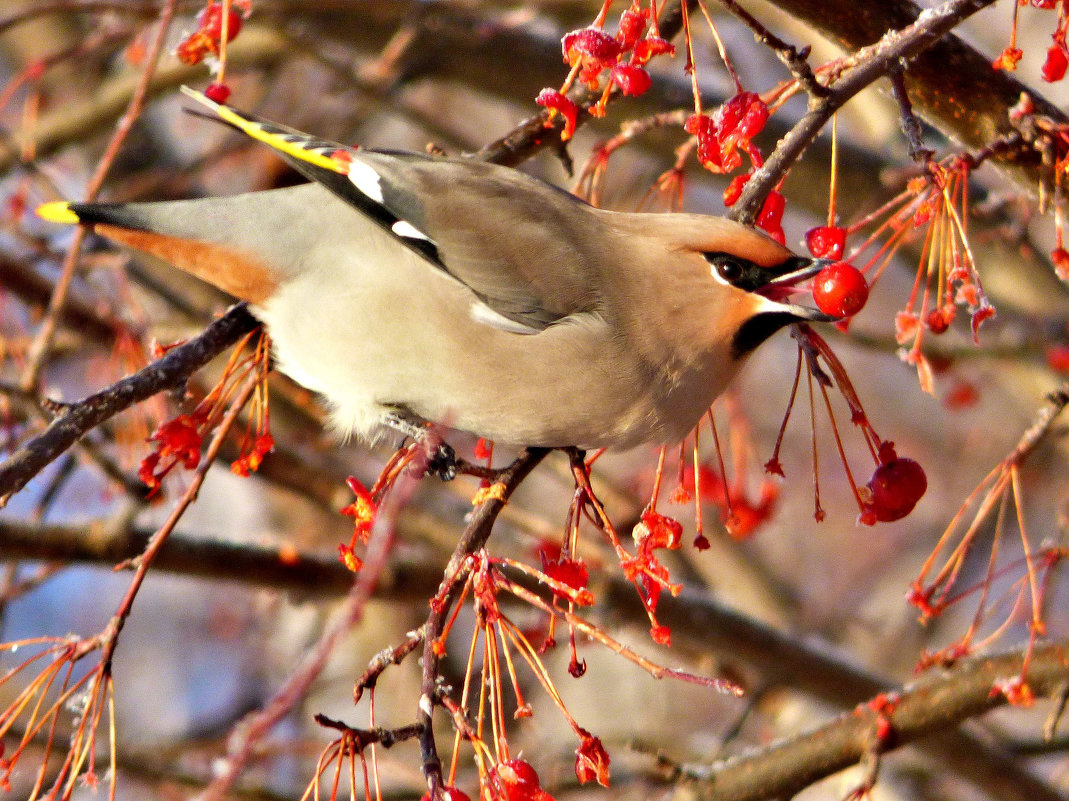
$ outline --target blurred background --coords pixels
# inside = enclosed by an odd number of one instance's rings
[[[764,476],[794,381],[797,344],[783,331],[759,350],[716,411],[733,491],[767,514],[743,542],[727,535],[715,499],[703,510],[710,550],[695,552],[692,504],[658,506],[683,523],[685,547],[664,561],[696,597],[770,627],[801,648],[815,644],[841,664],[894,687],[910,680],[919,657],[960,639],[977,613],[976,592],[924,627],[904,598],[927,557],[974,487],[1010,453],[1069,370],[1069,303],[1047,256],[1056,245],[1053,212],[1039,213],[1036,189],[1016,172],[985,165],[971,176],[969,233],[979,272],[997,312],[974,346],[966,314],[925,347],[935,369],[933,393],[925,393],[895,340],[895,318],[914,285],[922,240],[903,245],[848,331],[822,331],[845,366],[878,433],[925,467],[929,491],[909,518],[863,527],[824,412],[816,415],[823,523],[814,520],[812,431],[804,384],[780,450],[784,481]],[[163,4],[157,0],[0,0],[0,439],[11,453],[43,426],[37,396],[74,402],[148,363],[152,345],[193,337],[230,305],[229,298],[186,275],[88,236],[49,352],[40,365],[40,396],[18,389],[74,232],[35,219],[31,210],[42,201],[83,198],[119,125],[131,125],[100,186],[100,198],[116,201],[235,194],[300,181],[270,150],[184,110],[178,86],[212,83],[209,64],[183,65],[174,51],[197,27],[204,2],[178,2],[136,119],[127,110],[146,71]],[[119,799],[187,796],[204,787],[234,723],[269,700],[324,629],[348,583],[335,549],[350,536],[348,475],[370,486],[397,444],[339,443],[322,429],[323,411],[312,394],[277,373],[270,378],[271,420],[277,451],[248,479],[229,471],[239,443],[230,440],[173,537],[191,546],[293,550],[322,569],[286,582],[228,563],[172,565],[151,570],[120,640],[114,663]],[[537,113],[537,92],[563,83],[560,36],[592,22],[601,5],[588,2],[255,1],[228,49],[225,78],[234,106],[324,138],[371,147],[473,153]],[[573,717],[601,738],[613,759],[613,790],[577,789],[572,772],[574,737],[529,673],[520,675],[535,717],[516,723],[508,739],[534,765],[551,793],[643,798],[693,795],[664,765],[711,762],[813,727],[863,699],[836,673],[802,675],[781,652],[763,659],[719,630],[677,624],[671,650],[652,643],[645,618],[602,586],[620,570],[600,534],[587,526],[583,543],[599,602],[587,617],[655,662],[706,675],[732,675],[749,690],[742,699],[650,675],[593,642],[579,643],[587,675],[568,677],[566,639],[545,658]],[[103,542],[148,534],[163,522],[190,479],[177,469],[153,503],[138,497],[136,472],[156,425],[193,405],[183,393],[156,396],[112,420],[42,472],[0,512],[0,641],[96,634],[107,624],[130,583]],[[396,547],[377,596],[308,692],[259,747],[239,785],[244,796],[297,798],[312,778],[316,756],[333,735],[312,722],[315,713],[367,726],[368,702],[352,706],[352,685],[373,656],[421,624],[479,483],[463,477],[452,483],[424,480],[398,516]],[[838,116],[837,215],[849,224],[901,192],[920,171],[909,159],[896,105],[882,86],[859,95]],[[490,550],[537,565],[537,548],[562,537],[574,486],[565,455],[556,453],[532,474],[502,513]],[[1031,547],[1065,545],[1069,489],[1063,424],[1054,427],[1020,468],[1019,497]],[[884,758],[873,798],[1011,798],[998,788],[979,786],[938,749],[914,748]],[[1020,770],[1057,794],[1069,792],[1064,739],[1031,755],[1050,705],[991,713],[973,726]],[[641,97],[613,101],[605,117],[582,126],[566,149],[578,170],[625,122],[692,106],[682,54],[653,61],[654,87]],[[677,123],[640,136],[611,154],[600,203],[623,211],[636,209],[688,138]],[[802,252],[804,231],[827,221],[831,129],[813,143],[784,185],[786,244]],[[649,499],[658,453],[640,449],[599,459],[594,485],[625,540]],[[709,10],[746,90],[764,93],[790,76],[738,19],[711,2]],[[1011,505],[1000,533],[991,514],[962,570],[961,590],[982,583],[997,532],[1002,573],[991,595],[1011,592],[1021,574],[1022,541]],[[1025,52],[1015,76],[1058,107],[1066,100],[1064,83],[1044,83],[1038,73],[1060,13],[1022,7],[1016,44]],[[745,6],[817,65],[842,55],[842,39],[822,34],[773,2]],[[413,721],[421,680],[415,656],[385,674],[377,689],[377,723],[391,727]],[[714,109],[736,92],[704,22],[695,26],[695,64],[705,109]],[[1008,45],[1013,4],[1004,0],[960,26],[959,35],[990,60]],[[377,754],[385,793],[412,798],[425,792],[415,742]],[[728,177],[703,171],[691,155],[684,168],[682,209],[721,215]],[[1044,618],[1050,640],[1069,634],[1069,591],[1056,568],[1046,589]],[[474,623],[468,608],[455,626],[445,669],[459,687]],[[985,633],[1009,617],[997,647],[1019,646],[1029,638],[1026,604],[985,621]],[[776,113],[757,142],[766,156],[806,107],[797,96]],[[559,156],[548,147],[519,166],[567,189],[574,184]],[[861,483],[869,476],[865,445],[835,397],[844,446]],[[844,798],[864,777],[856,768],[812,785],[800,798]],[[27,797],[44,754],[39,741],[11,777],[10,798]],[[200,398],[220,375],[222,358],[192,378],[188,395]],[[458,785],[473,797],[477,786],[470,751],[462,749]],[[543,613],[517,605],[509,610],[521,628],[544,625]],[[923,140],[941,156],[961,147],[927,126]],[[0,706],[7,706],[33,675],[0,683]],[[471,459],[474,439],[449,435],[458,453]],[[26,656],[0,653],[0,676]],[[452,735],[444,718],[438,747],[448,756]],[[709,436],[703,435],[703,459],[717,469]],[[675,454],[669,450],[667,492],[674,488]]]

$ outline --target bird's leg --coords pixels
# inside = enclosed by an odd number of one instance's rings
[[[436,474],[442,481],[454,480],[457,474],[457,458],[454,450],[448,443],[444,442],[434,429],[426,426],[401,412],[390,412],[384,416],[383,423],[410,438],[424,447],[427,454],[426,475]]]

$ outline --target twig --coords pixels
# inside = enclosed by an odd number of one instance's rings
[[[909,156],[913,161],[923,165],[932,159],[934,152],[923,146],[921,126],[913,111],[912,106],[905,83],[902,69],[896,68],[891,70],[889,77],[892,88],[892,93],[899,107],[902,130],[906,137]]]
[[[412,482],[398,482],[381,506],[369,540],[363,564],[349,592],[331,623],[270,700],[260,709],[247,716],[235,726],[228,739],[227,754],[216,769],[213,780],[197,797],[197,801],[219,801],[228,795],[253,754],[257,745],[293,708],[320,674],[337,645],[361,620],[365,609],[387,564],[393,545],[397,513],[413,491]]]
[[[110,11],[120,11],[127,15],[140,15],[149,17],[158,13],[158,4],[153,0],[142,0],[135,2],[128,0],[38,0],[0,18],[0,34],[14,26],[51,14],[94,13]]]
[[[489,498],[474,511],[466,528],[446,567],[440,588],[432,602],[432,610],[424,626],[423,670],[420,696],[418,704],[417,722],[422,728],[420,746],[423,768],[431,800],[439,798],[443,782],[441,763],[434,737],[432,723],[433,708],[438,697],[439,663],[440,657],[436,649],[451,607],[463,583],[466,557],[484,546],[491,533],[495,520],[514,490],[550,452],[544,448],[532,448],[527,450],[501,472],[497,480],[501,492]]]
[[[366,747],[373,744],[380,744],[385,748],[389,748],[398,743],[413,739],[421,733],[418,725],[410,725],[392,729],[377,727],[370,729],[360,729],[349,726],[343,722],[331,718],[321,713],[317,713],[313,719],[321,726],[339,731],[351,739],[353,751],[361,751]]]
[[[1047,397],[1048,404],[1041,408],[1031,426],[1027,429],[1010,455],[1006,458],[1005,463],[1021,464],[1042,440],[1050,430],[1054,422],[1069,403],[1069,381],[1065,381],[1057,390],[1050,393]]]
[[[98,393],[70,406],[65,414],[52,422],[45,431],[23,446],[0,465],[0,509],[19,490],[42,469],[92,429],[130,406],[162,391],[180,385],[194,372],[259,325],[243,304],[239,304],[193,339],[170,350],[165,356]]]
[[[737,17],[753,31],[757,42],[772,49],[807,93],[813,98],[827,97],[829,89],[818,81],[807,59],[811,50],[810,46],[805,46],[800,50],[774,34],[770,30],[743,8],[734,0],[718,0],[729,12]]]
[[[117,127],[87,186],[84,200],[91,201],[97,196],[109,171],[129,133],[144,107],[150,83],[165,42],[177,0],[167,0],[159,15],[158,29],[145,57],[146,65],[130,99],[128,106]],[[27,390],[36,387],[65,303],[86,232],[85,227],[78,227],[66,255],[45,315],[32,344],[25,368],[20,378],[20,385]]]
[[[111,663],[118,640],[142,584],[153,561],[188,508],[196,499],[205,478],[222,444],[244,406],[252,395],[261,377],[256,371],[251,371],[218,426],[200,464],[197,468],[190,483],[164,522],[149,540],[143,552],[127,563],[134,568],[134,576],[115,614],[109,623],[103,637],[102,661],[106,671],[110,673]]]

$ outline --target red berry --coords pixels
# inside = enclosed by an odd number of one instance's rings
[[[867,485],[871,495],[869,508],[879,522],[889,522],[901,519],[910,513],[927,489],[927,481],[924,471],[916,461],[906,458],[897,458],[878,465]]]
[[[599,28],[589,27],[569,32],[562,37],[562,49],[566,62],[573,63],[578,57],[585,57],[598,62],[605,62],[614,60],[621,53],[623,48],[620,42]]]
[[[785,197],[778,192],[774,190],[769,193],[755,222],[756,226],[766,231],[780,228],[782,223],[782,218],[785,208]]]
[[[545,793],[540,786],[539,778],[533,767],[525,761],[520,759],[511,759],[500,763],[491,769],[488,777],[491,797],[505,801],[536,801]]]
[[[764,105],[756,93],[748,92],[740,92],[723,104],[715,113],[713,117],[719,134],[723,136],[733,131],[753,104]]]
[[[942,334],[948,329],[955,316],[955,308],[952,304],[932,311],[928,314],[925,322],[927,327],[935,334]]]
[[[737,131],[740,139],[748,140],[757,135],[764,127],[769,115],[768,106],[758,98],[750,103],[737,126]]]
[[[1064,76],[1069,65],[1069,54],[1066,50],[1066,47],[1057,42],[1048,49],[1046,59],[1041,69],[1041,75],[1044,81],[1049,82],[1056,82],[1061,80]]]
[[[842,258],[845,248],[846,230],[837,226],[820,226],[808,230],[804,235],[807,248],[812,255],[817,258],[824,258],[837,260]]]
[[[631,5],[632,7],[624,11],[621,17],[616,37],[624,50],[631,49],[645,30],[650,14],[650,10]]]
[[[223,12],[223,5],[219,3],[213,3],[198,14],[197,19],[199,31],[203,33],[213,40],[217,42],[222,40]],[[233,40],[238,34],[242,26],[242,17],[238,11],[231,7],[227,16],[227,42]]]
[[[843,317],[852,316],[863,308],[868,298],[868,285],[862,273],[850,264],[840,262],[825,268],[814,279],[812,291],[814,300],[819,309],[828,314]]]
[[[1058,276],[1063,280],[1069,280],[1069,253],[1062,247],[1058,247],[1051,251],[1050,257]]]
[[[225,104],[232,91],[224,84],[218,83],[212,83],[207,86],[204,91],[205,96],[211,100],[219,104]]]
[[[622,93],[627,96],[638,96],[647,91],[651,85],[651,78],[648,72],[641,67],[628,64],[617,64],[611,69],[612,80],[619,86]]]
[[[1044,356],[1048,367],[1057,372],[1069,374],[1069,346],[1062,344],[1055,344],[1047,347]]]

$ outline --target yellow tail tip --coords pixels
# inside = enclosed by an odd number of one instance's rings
[[[38,217],[49,222],[64,224],[77,224],[81,221],[75,212],[71,210],[69,203],[64,201],[56,201],[43,204],[37,207],[35,211]]]

